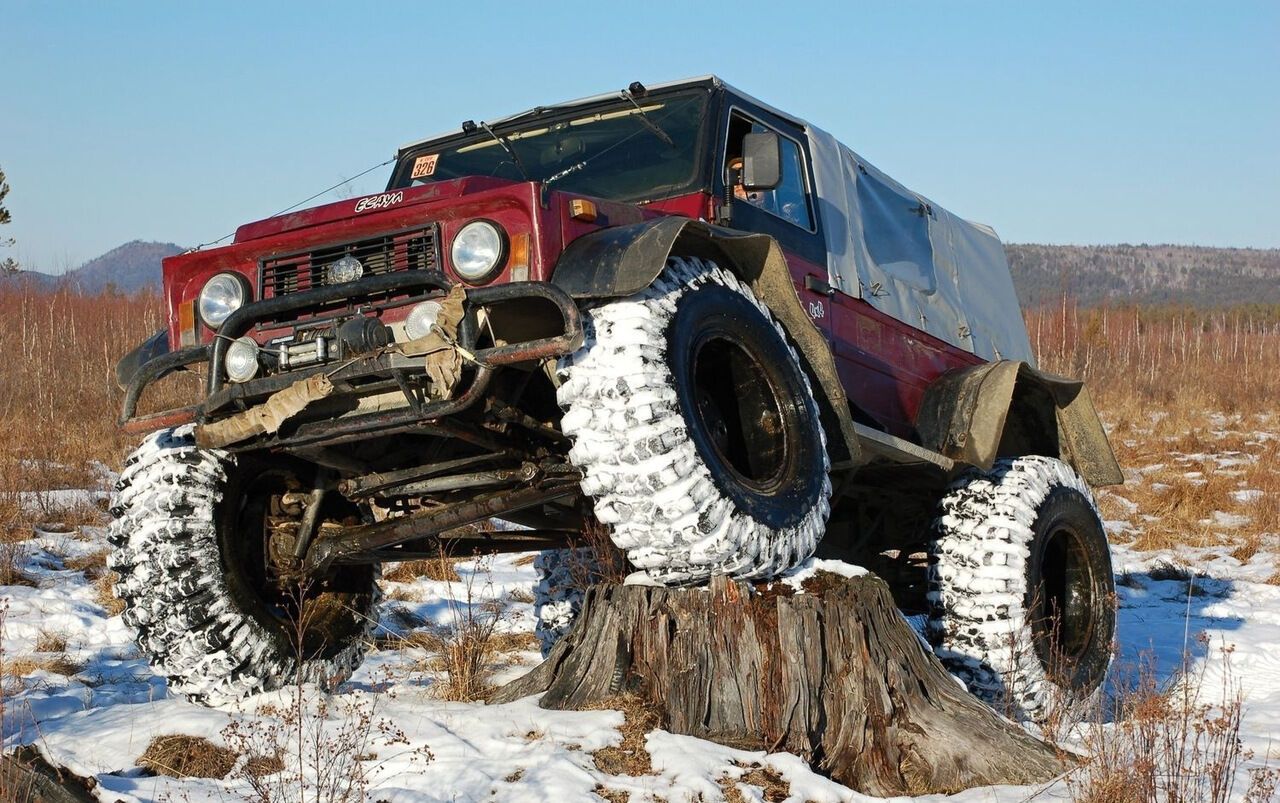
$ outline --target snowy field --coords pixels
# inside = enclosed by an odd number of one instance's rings
[[[264,799],[238,763],[227,779],[175,778],[143,769],[138,761],[155,736],[195,735],[243,754],[283,747],[283,778],[299,772],[322,786],[343,778],[374,801],[773,801],[860,801],[869,799],[812,773],[797,756],[739,751],[657,730],[637,733],[618,711],[558,712],[540,710],[532,699],[501,706],[443,701],[431,640],[413,636],[445,626],[470,604],[495,613],[505,651],[495,656],[493,683],[516,677],[537,662],[531,590],[536,578],[528,556],[502,556],[456,564],[458,581],[436,581],[421,577],[386,582],[378,644],[356,676],[327,701],[313,689],[263,694],[234,707],[210,710],[171,695],[138,654],[119,615],[111,615],[100,574],[106,535],[100,527],[83,527],[72,533],[41,533],[17,544],[16,564],[34,584],[4,586],[5,745],[34,744],[50,761],[95,780],[102,801],[231,801]],[[1246,768],[1280,762],[1280,634],[1280,523],[1253,521],[1261,510],[1251,468],[1276,456],[1280,430],[1272,420],[1217,424],[1194,450],[1179,442],[1143,444],[1144,432],[1116,435],[1130,484],[1101,496],[1119,581],[1119,678],[1152,661],[1161,682],[1173,682],[1190,656],[1189,675],[1198,680],[1206,702],[1235,682],[1246,697],[1241,739],[1253,755]],[[1196,532],[1165,543],[1150,534],[1178,516],[1177,510],[1154,516],[1147,509],[1175,489],[1171,476],[1190,488],[1212,485],[1224,502],[1206,517],[1187,522]],[[1064,779],[1045,787],[981,788],[946,799],[967,803],[1071,800],[1071,785]],[[102,488],[63,492],[53,503],[76,504],[106,497]],[[1251,526],[1251,549],[1234,534]],[[1235,797],[1242,801],[1247,779],[1242,774]]]

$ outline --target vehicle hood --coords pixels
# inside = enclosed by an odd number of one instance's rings
[[[347,219],[392,208],[399,208],[460,197],[517,183],[510,180],[485,177],[465,177],[398,190],[367,195],[282,214],[242,225],[236,231],[234,242],[241,243],[287,232]]]

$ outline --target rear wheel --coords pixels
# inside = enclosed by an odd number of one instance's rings
[[[129,459],[118,484],[109,537],[114,547],[109,566],[120,576],[115,592],[125,603],[124,620],[135,632],[137,643],[174,690],[202,703],[219,704],[300,681],[334,684],[347,678],[363,659],[369,634],[376,622],[377,570],[371,567],[342,567],[323,579],[300,585],[282,571],[300,515],[298,477],[288,465],[261,463],[195,447],[188,428],[155,432]],[[325,501],[320,520],[348,520],[358,512],[340,500]]]
[[[721,573],[740,578],[768,577],[790,568],[812,555],[829,515],[829,464],[816,401],[797,355],[766,308],[737,277],[706,260],[674,257],[651,287],[632,297],[588,310],[587,341],[579,352],[561,362],[562,383],[558,398],[565,410],[562,429],[575,440],[569,458],[584,471],[583,491],[593,498],[596,518],[611,527],[612,538],[632,564],[660,583],[687,583]]]
[[[940,658],[974,693],[1010,714],[1042,722],[1051,712],[1083,708],[1098,695],[1112,658],[1115,627],[1115,590],[1108,543],[1089,489],[1068,465],[1048,457],[1030,456],[998,461],[989,473],[974,471],[962,478],[943,499],[935,528],[930,584],[931,617],[928,630]]]

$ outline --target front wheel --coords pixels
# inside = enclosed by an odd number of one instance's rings
[[[824,531],[830,500],[829,462],[817,404],[797,354],[768,310],[736,276],[704,259],[672,258],[651,287],[627,299],[603,304],[587,311],[587,341],[579,351],[562,362],[558,399],[565,411],[561,428],[575,441],[569,458],[583,470],[582,490],[594,500],[595,517],[611,528],[611,537],[633,565],[660,583],[694,583],[717,573],[745,579],[773,576],[811,556]]]
[[[376,617],[378,572],[372,567],[339,568],[329,576],[304,585],[288,582],[275,569],[292,525],[301,517],[297,501],[300,478],[286,465],[262,463],[196,447],[187,427],[153,433],[129,458],[118,482],[109,537],[113,547],[108,566],[120,576],[114,591],[125,604],[123,619],[134,631],[138,645],[174,690],[197,702],[220,704],[297,682],[317,682],[332,685],[347,678],[362,661]],[[354,516],[341,499],[323,502],[321,520]]]
[[[929,635],[941,660],[979,696],[1009,715],[1041,722],[1054,712],[1081,710],[1097,697],[1112,659],[1115,628],[1115,587],[1107,539],[1087,484],[1066,464],[1050,457],[1029,456],[998,461],[989,472],[972,471],[960,479],[942,499],[932,550]]]

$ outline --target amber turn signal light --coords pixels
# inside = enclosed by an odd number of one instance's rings
[[[594,222],[597,218],[597,210],[596,206],[592,201],[584,199],[572,199],[570,202],[570,215],[573,219],[585,222]]]
[[[178,304],[178,319],[180,338],[180,345],[184,347],[197,345],[197,339],[194,309],[194,301],[186,301]]]

